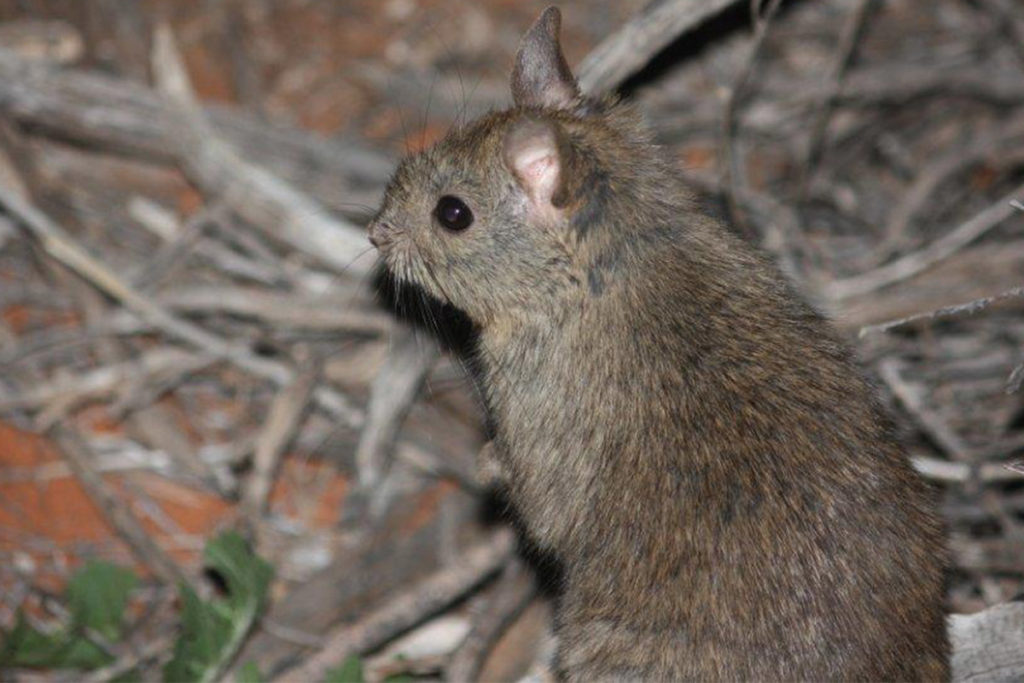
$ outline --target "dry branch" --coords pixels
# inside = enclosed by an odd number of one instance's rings
[[[132,378],[142,378],[182,369],[194,369],[209,364],[210,359],[173,348],[160,348],[142,355],[135,359],[95,368],[76,376],[56,379],[52,382],[41,384],[19,393],[0,397],[0,414],[17,409],[35,409],[57,401],[74,403],[116,392]]]
[[[964,98],[1003,107],[1019,106],[1024,100],[1024,85],[1019,78],[976,68],[954,69],[941,69],[913,65],[891,64],[883,67],[865,68],[849,74],[842,89],[834,95],[836,105],[862,109],[886,106],[920,105],[922,100],[929,98],[955,99]],[[783,103],[813,105],[835,92],[832,83],[809,83],[794,91],[791,82],[778,80],[766,79],[763,89],[764,94]]]
[[[136,287],[144,291],[154,291],[174,267],[181,262],[188,253],[194,249],[202,237],[208,223],[216,219],[223,212],[221,206],[215,206],[211,209],[201,211],[192,217],[164,243],[148,260],[137,268],[131,280]]]
[[[1024,649],[1021,645],[1024,641],[1024,603],[1013,602],[993,607],[974,615],[955,615],[951,617],[949,630],[953,648],[952,667],[952,680],[960,682],[973,682],[1018,681],[1024,679]]]
[[[130,432],[137,433],[141,439],[165,454],[188,474],[209,485],[215,490],[225,493],[232,492],[237,485],[232,474],[224,467],[214,467],[201,457],[170,411],[157,403],[131,413],[127,420]]]
[[[158,637],[141,647],[135,648],[129,653],[106,666],[91,672],[82,679],[83,683],[107,683],[114,680],[121,680],[142,664],[150,660],[161,658],[168,658],[173,650],[176,634],[165,634]]]
[[[176,563],[151,537],[131,512],[93,467],[93,455],[80,437],[69,429],[55,429],[53,434],[63,458],[91,498],[141,563],[152,569],[154,573],[164,581],[171,584],[190,583],[187,576]]]
[[[264,510],[279,463],[285,449],[298,428],[320,374],[319,363],[312,362],[278,393],[271,405],[264,427],[256,441],[252,472],[243,491],[243,502],[253,515],[261,514]]]
[[[802,171],[801,191],[804,191],[823,152],[826,133],[835,106],[836,100],[843,87],[848,70],[854,58],[857,47],[863,35],[868,20],[878,0],[858,0],[858,4],[854,9],[843,29],[828,78],[832,89],[826,93],[816,110],[811,127],[806,159]]]
[[[915,469],[926,478],[937,482],[966,484],[974,482],[987,483],[1011,482],[1024,480],[1024,472],[1014,470],[1008,465],[996,463],[983,463],[979,466],[963,462],[952,462],[931,457],[916,455],[911,457],[911,461]]]
[[[162,24],[154,37],[153,58],[154,75],[159,88],[177,104],[178,123],[175,127],[181,146],[181,157],[185,166],[201,186],[268,236],[335,270],[360,275],[369,273],[376,257],[364,258],[371,250],[363,230],[344,220],[332,217],[312,198],[265,170],[245,160],[221,141],[206,119],[191,88],[182,59],[169,28]]]
[[[956,460],[973,463],[972,449],[959,435],[954,432],[944,420],[927,406],[920,388],[904,379],[902,372],[901,361],[887,357],[879,365],[879,375],[897,398],[925,431],[945,452]],[[972,468],[973,473],[977,468]]]
[[[149,323],[217,358],[226,360],[249,372],[272,381],[282,387],[290,382],[294,374],[285,364],[256,356],[244,347],[225,340],[170,313],[150,298],[134,289],[98,260],[92,256],[63,230],[37,209],[0,186],[0,203],[28,229],[48,255],[74,271],[102,291],[120,302]],[[363,417],[361,410],[350,404],[349,400],[337,391],[324,386],[318,388],[314,394],[317,404],[327,412],[353,426],[361,424]]]
[[[519,614],[530,604],[537,592],[534,578],[521,559],[513,558],[505,568],[486,605],[473,621],[470,632],[452,657],[445,671],[447,682],[460,683],[478,680],[482,668],[494,645]]]
[[[1024,297],[1024,287],[1017,287],[992,296],[977,299],[961,304],[946,306],[935,310],[863,327],[860,331],[860,336],[877,332],[884,332],[915,323],[962,315],[972,315],[986,309],[993,304],[1007,299]]]
[[[749,52],[733,82],[723,105],[722,122],[722,131],[720,141],[720,154],[723,170],[723,189],[730,215],[734,223],[750,240],[756,236],[745,214],[741,209],[736,196],[747,187],[745,170],[741,162],[741,151],[737,148],[736,131],[737,109],[745,95],[767,37],[770,25],[780,5],[780,0],[767,0],[767,4],[762,13],[754,18],[754,34]],[[761,237],[768,238],[768,234]]]
[[[446,567],[393,598],[353,624],[340,627],[327,634],[324,648],[300,666],[286,672],[275,680],[281,683],[292,682],[299,683],[321,680],[329,669],[338,665],[350,656],[376,648],[457,600],[475,587],[505,564],[513,550],[514,545],[512,532],[506,528],[498,531],[488,540],[472,548],[450,566]]]
[[[675,40],[704,23],[732,5],[737,4],[738,0],[662,0],[650,3],[626,24],[595,47],[580,64],[578,72],[579,83],[584,93],[599,95],[616,89],[630,76],[645,66],[649,60]]]
[[[0,112],[31,129],[112,152],[122,152],[168,163],[178,163],[183,152],[178,134],[180,122],[164,97],[143,85],[79,69],[62,71],[45,64],[29,62],[0,49]],[[243,150],[247,159],[293,185],[305,188],[327,205],[340,210],[352,209],[350,203],[373,204],[392,169],[393,159],[350,140],[343,145],[312,134],[256,120],[236,110],[213,106],[204,109],[214,131],[234,149]]]
[[[996,29],[1005,35],[1006,42],[1015,53],[1019,61],[1024,65],[1024,26],[1019,19],[1019,7],[1014,7],[1012,1],[1000,0],[980,0],[981,7],[991,15]]]
[[[884,232],[883,242],[877,250],[877,257],[881,259],[887,258],[898,247],[907,241],[907,233],[913,222],[927,207],[937,189],[945,182],[974,166],[986,162],[992,162],[1003,168],[1007,168],[1024,163],[1024,121],[1012,121],[993,134],[981,139],[973,139],[955,148],[929,164],[918,174],[913,183],[890,213]]]
[[[351,334],[381,335],[390,332],[395,326],[394,317],[381,310],[358,304],[355,294],[347,297],[335,296],[297,296],[263,289],[226,285],[222,286],[181,286],[170,288],[156,296],[157,301],[169,309],[188,314],[227,315],[256,319],[277,329],[285,328],[345,332]]]
[[[826,284],[823,289],[828,298],[837,301],[863,295],[912,277],[952,255],[1013,215],[1016,211],[1010,202],[1024,195],[1024,184],[1008,194],[974,216],[920,250],[910,253],[876,269],[845,279],[836,280]]]
[[[368,489],[377,485],[385,475],[390,465],[389,451],[393,445],[402,422],[419,394],[424,380],[438,355],[438,349],[432,340],[421,338],[410,328],[402,327],[397,330],[391,342],[391,349],[387,359],[372,385],[365,426],[360,436],[355,458],[360,486]]]

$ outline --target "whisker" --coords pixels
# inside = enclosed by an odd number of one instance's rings
[[[364,210],[371,214],[375,213],[377,210],[377,208],[363,203],[355,202],[346,202],[334,201],[333,204],[337,206],[346,207],[350,207]]]
[[[420,131],[420,141],[419,145],[421,150],[425,149],[427,142],[427,131],[429,123],[429,115],[436,82],[439,74],[435,73],[432,79],[428,90],[428,94]]]

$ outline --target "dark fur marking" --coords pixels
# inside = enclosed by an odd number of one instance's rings
[[[592,267],[588,270],[588,284],[590,292],[595,296],[599,296],[604,292],[605,285],[603,276],[598,272],[596,268]]]

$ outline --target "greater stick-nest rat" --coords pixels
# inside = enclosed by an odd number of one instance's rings
[[[669,160],[628,104],[582,95],[560,49],[558,10],[549,7],[523,38],[512,75],[513,107],[456,129],[430,149],[401,161],[369,233],[391,272],[468,314],[477,331],[476,368],[495,432],[490,463],[531,540],[559,561],[564,579],[557,607],[558,673],[571,680],[939,680],[948,678],[948,647],[943,609],[944,545],[942,527],[925,484],[914,472],[871,386],[826,321],[797,296],[768,258],[698,209]]]

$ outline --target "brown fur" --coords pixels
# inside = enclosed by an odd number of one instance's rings
[[[943,533],[925,485],[912,470],[874,393],[826,322],[795,295],[768,259],[696,209],[672,169],[628,106],[573,98],[562,107],[513,108],[454,131],[433,149],[402,161],[370,232],[393,272],[468,313],[480,331],[479,358],[485,399],[496,429],[494,454],[508,493],[533,541],[559,559],[565,578],[557,615],[559,671],[570,680],[947,680],[948,649],[943,608]],[[541,122],[558,134],[559,187],[541,221],[505,157],[504,142],[522,126]],[[447,233],[432,217],[433,206],[445,194],[461,197],[474,211],[475,223],[462,233]]]

